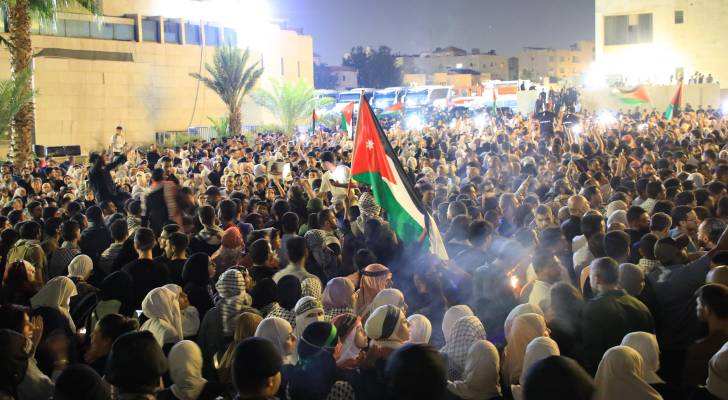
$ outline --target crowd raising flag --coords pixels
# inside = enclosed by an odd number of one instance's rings
[[[353,132],[352,130],[353,128],[352,124],[353,118],[354,106],[354,102],[351,102],[345,106],[342,110],[341,130],[347,132],[349,137],[351,137]]]
[[[384,132],[367,101],[361,99],[354,145],[354,152],[351,170],[352,178],[356,181],[370,186],[374,197],[378,205],[387,211],[388,221],[400,240],[406,244],[417,242],[426,231],[425,243],[433,254],[444,261],[448,258],[441,235],[433,218],[426,210],[420,199],[418,198]]]
[[[624,104],[634,106],[635,106],[653,103],[648,93],[647,88],[643,85],[639,85],[629,89],[618,89],[616,94]]]
[[[678,87],[665,113],[666,118],[668,121],[672,119],[673,115],[678,115],[680,111],[680,107],[682,102],[683,92],[683,85],[682,80],[678,85]]]
[[[404,103],[402,102],[398,102],[385,109],[383,114],[393,114],[400,113],[404,111]]]

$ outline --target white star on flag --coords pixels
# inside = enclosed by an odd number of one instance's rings
[[[374,142],[371,140],[367,140],[366,145],[366,146],[368,150],[372,150],[374,146]]]

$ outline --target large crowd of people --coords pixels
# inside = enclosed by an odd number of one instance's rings
[[[686,110],[669,122],[652,110],[618,112],[608,120],[589,112],[502,116],[496,119],[457,118],[406,131],[396,122],[386,133],[424,207],[434,217],[448,252],[447,261],[429,254],[422,242],[404,243],[398,238],[369,188],[350,179],[353,142],[345,133],[316,132],[302,136],[268,133],[191,142],[180,146],[128,147],[119,128],[110,149],[82,159],[45,159],[0,165],[0,275],[0,400],[201,399],[363,400],[399,399],[536,400],[728,399],[728,119],[713,110]]]

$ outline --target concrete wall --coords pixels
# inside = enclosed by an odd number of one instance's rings
[[[33,35],[34,54],[49,49],[76,50],[90,52],[131,54],[130,61],[111,61],[80,59],[74,56],[52,57],[36,56],[34,71],[34,83],[36,90],[36,144],[49,146],[64,145],[80,145],[84,154],[107,145],[117,125],[124,126],[128,143],[145,144],[153,141],[155,131],[184,131],[190,126],[211,126],[208,117],[217,118],[226,115],[226,107],[212,91],[188,75],[194,71],[206,75],[203,64],[212,62],[215,48],[209,46],[117,41]],[[313,86],[313,45],[311,37],[273,27],[266,32],[266,46],[251,51],[251,60],[261,60],[265,71],[259,85],[267,85],[271,79],[303,80]],[[248,96],[243,107],[243,124],[258,124],[275,122],[269,113],[258,106]],[[3,47],[0,51],[0,78],[7,78],[10,73],[8,52]],[[111,6],[128,5],[119,0],[109,0],[104,3],[107,11]],[[134,0],[135,8],[156,3]],[[246,46],[246,38],[238,35],[238,42],[241,47]],[[120,6],[112,15],[121,15],[123,11]]]
[[[472,69],[480,72],[483,74],[490,74],[494,79],[505,80],[509,79],[508,57],[498,55],[478,54],[474,55],[471,54],[462,56],[432,56],[428,57],[416,56],[415,57],[409,56],[400,58],[404,73],[411,74],[415,74],[419,73],[430,74],[445,72],[449,69],[458,68]]]
[[[595,33],[597,62],[607,74],[621,74],[645,80],[649,79],[654,83],[668,83],[670,75],[675,75],[679,69],[683,70],[686,81],[697,70],[706,76],[710,73],[724,88],[728,87],[728,44],[725,38],[725,25],[728,20],[728,0],[596,0]],[[604,17],[615,15],[632,15],[641,13],[652,13],[653,35],[652,43],[625,45],[605,45],[604,36]],[[675,24],[675,11],[683,11],[684,20],[682,24]]]

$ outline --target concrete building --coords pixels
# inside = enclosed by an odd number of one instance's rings
[[[725,39],[725,24],[728,19],[728,0],[596,0],[595,30],[597,65],[601,73],[611,78],[664,84],[682,75],[686,82],[697,71],[706,77],[710,74],[724,88],[728,88],[728,43]]]
[[[494,79],[503,80],[509,80],[509,62],[507,56],[496,55],[495,51],[490,51],[486,53],[481,53],[479,49],[472,49],[469,53],[465,50],[454,47],[448,47],[446,48],[438,48],[431,52],[427,52],[416,55],[401,56],[397,59],[402,67],[403,74],[425,74],[429,75],[437,73],[445,73],[452,69],[468,69],[475,70]]]
[[[529,79],[533,81],[542,81],[546,78],[555,78],[561,80],[572,80],[577,79],[583,75],[594,61],[594,42],[588,41],[580,41],[566,49],[527,47],[523,48],[518,57],[518,61],[519,79]]]
[[[55,25],[33,25],[34,83],[36,90],[36,124],[35,143],[48,146],[80,145],[84,154],[107,145],[116,125],[124,126],[128,143],[141,144],[152,142],[157,131],[186,131],[189,126],[209,126],[208,117],[220,117],[226,115],[226,108],[214,93],[189,75],[194,72],[205,74],[204,65],[212,62],[215,48],[226,42],[251,49],[251,60],[259,60],[265,71],[260,84],[265,85],[272,79],[294,80],[301,79],[313,85],[313,39],[294,31],[284,30],[264,20],[252,21],[240,16],[246,14],[225,8],[238,0],[118,0],[103,2],[102,18],[97,18],[81,11],[72,9],[60,14]],[[243,125],[273,122],[272,117],[248,98],[243,105]],[[0,53],[0,79],[9,77],[9,55],[4,46]]]
[[[482,94],[483,89],[482,85],[482,81],[491,79],[488,75],[484,75],[475,70],[463,69],[454,69],[447,72],[439,72],[432,74],[403,74],[403,85],[410,86],[423,86],[428,85],[451,86],[454,91],[456,96],[469,96]]]
[[[347,66],[328,66],[327,68],[334,77],[336,81],[336,85],[335,90],[347,90],[352,89],[358,87],[358,72],[355,68]]]

